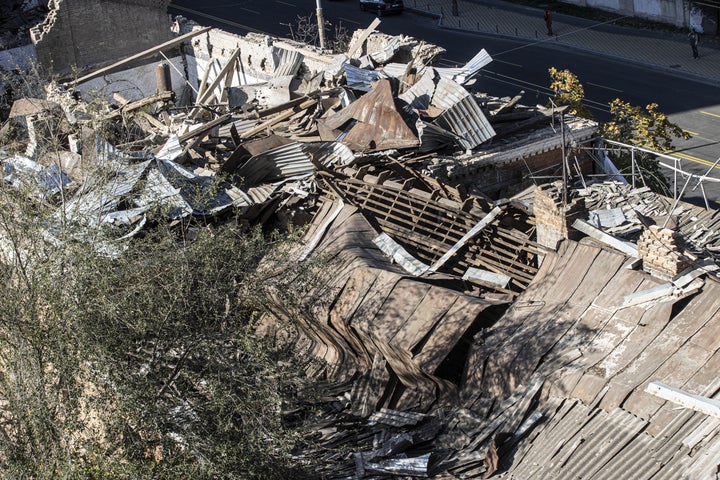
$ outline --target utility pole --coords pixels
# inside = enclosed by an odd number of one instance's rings
[[[324,22],[324,18],[321,4],[321,0],[316,0],[317,6],[317,11],[318,31],[320,43],[320,48],[324,50],[325,48],[325,41]]]
[[[561,111],[561,122],[560,126],[561,130],[561,138],[562,146],[561,144],[562,166],[563,175],[562,194],[562,204],[564,208],[567,204],[567,191],[568,187],[567,183],[568,175],[568,168],[566,160],[565,143],[564,120],[564,111]]]

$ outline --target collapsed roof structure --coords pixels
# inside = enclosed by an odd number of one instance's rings
[[[171,221],[188,216],[223,221],[229,211],[248,224],[307,224],[306,244],[297,261],[321,254],[333,267],[333,277],[304,294],[304,310],[291,311],[279,295],[262,327],[263,334],[323,361],[323,369],[307,372],[326,383],[326,415],[317,419],[312,445],[298,455],[321,460],[326,478],[427,477],[442,473],[447,478],[616,478],[620,469],[633,478],[714,478],[719,466],[718,362],[720,358],[720,306],[716,265],[720,251],[720,215],[602,176],[598,160],[581,147],[595,142],[596,124],[551,108],[521,105],[522,93],[512,99],[495,98],[472,87],[473,77],[493,59],[483,49],[464,66],[448,70],[431,66],[442,49],[411,38],[386,36],[370,28],[356,32],[346,53],[334,56],[307,45],[257,34],[241,36],[193,24],[180,17],[153,45],[49,89],[46,99],[16,99],[3,128],[21,127],[25,155],[2,153],[7,183],[29,186],[39,198],[51,199],[63,190],[66,200],[56,220],[76,224],[78,239],[97,229],[112,234],[103,251],[110,254],[144,228],[147,211],[162,205]],[[68,18],[67,2],[56,2],[55,18]],[[44,36],[74,23],[44,24]],[[110,105],[95,122],[91,114],[95,104]],[[565,170],[575,183],[551,182]],[[61,130],[62,147],[50,141]]]

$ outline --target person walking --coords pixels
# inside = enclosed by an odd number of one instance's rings
[[[698,48],[699,38],[698,32],[693,29],[692,28],[689,34],[690,42],[690,43],[692,50],[694,60],[699,58]]]
[[[550,9],[546,9],[544,13],[544,18],[547,29],[547,34],[551,36],[552,34],[553,36],[552,27],[552,13]]]

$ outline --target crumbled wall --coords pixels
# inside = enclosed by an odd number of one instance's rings
[[[643,270],[660,279],[669,279],[673,277],[690,266],[690,261],[682,253],[678,245],[680,238],[679,234],[673,230],[655,225],[651,225],[643,234],[641,238],[638,242],[638,252],[640,257],[643,261]]]
[[[569,227],[576,219],[581,217],[586,213],[584,199],[580,197],[570,198],[571,190],[568,191],[567,205],[562,206],[562,186],[560,182],[555,182],[550,184],[541,185],[535,191],[534,210],[537,232],[537,242],[549,248],[556,249],[559,242],[569,237]]]
[[[109,63],[142,51],[171,39],[170,18],[166,11],[171,0],[51,0],[49,4],[50,12],[45,22],[31,29],[31,37],[36,49],[38,62],[43,69],[50,73],[61,74],[70,73],[75,65],[81,68]]]

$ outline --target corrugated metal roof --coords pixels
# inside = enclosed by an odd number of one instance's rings
[[[390,61],[400,47],[400,38],[396,36],[391,39],[383,48],[382,50],[370,53],[369,55],[372,59],[374,61],[379,64],[384,64]]]
[[[4,180],[12,185],[17,189],[22,187],[31,189],[34,195],[41,199],[45,199],[58,193],[74,182],[60,169],[59,165],[55,164],[46,167],[26,157],[19,155],[15,155],[2,161],[5,175]]]
[[[430,267],[415,258],[411,255],[400,245],[384,232],[372,241],[384,252],[384,253],[393,259],[393,261],[403,267],[406,271],[415,276],[419,276],[425,273]]]
[[[258,155],[252,157],[234,172],[239,176],[244,178],[244,184],[249,186],[264,182],[269,182],[289,177],[314,173],[314,167],[303,145],[298,142],[288,144],[280,146]]]
[[[418,150],[421,152],[428,152],[440,149],[450,145],[456,144],[460,145],[460,140],[458,136],[436,125],[418,120],[416,124],[421,144]]]
[[[479,72],[481,69],[492,61],[491,57],[485,49],[484,48],[462,67],[458,68],[437,68],[437,70],[442,76],[453,80],[461,84],[465,83]]]
[[[368,70],[355,67],[349,64],[345,64],[344,68],[346,75],[346,82],[348,87],[354,89],[367,92],[371,90],[372,86],[371,84],[379,80],[382,76],[380,72],[375,70]]]
[[[461,147],[468,149],[472,149],[493,137],[495,132],[491,125],[484,115],[476,101],[469,95],[444,112],[433,122],[444,128],[453,132],[461,138]]]
[[[304,55],[296,50],[289,50],[272,45],[271,50],[271,58],[274,68],[274,77],[290,76],[295,76],[297,73],[304,59]]]
[[[225,124],[219,128],[218,132],[218,136],[227,138],[231,137],[231,128],[234,124],[238,134],[240,135],[251,129],[257,125],[257,121],[250,119],[237,119],[239,120],[234,120]]]
[[[446,110],[453,107],[467,98],[471,96],[469,92],[466,89],[456,82],[447,78],[441,77],[436,78],[436,87],[430,105]],[[480,111],[479,105],[477,110]]]
[[[424,110],[428,108],[435,93],[436,85],[435,79],[436,73],[433,69],[427,69],[425,72],[415,84],[405,92],[397,97],[406,102],[413,110]]]
[[[347,107],[335,113],[324,120],[326,126],[332,129],[345,128],[353,119],[358,121],[346,133],[341,141],[356,150],[381,150],[416,147],[420,143],[415,133],[408,126],[405,120],[396,109],[389,80],[382,79],[374,84],[371,92],[364,95]]]
[[[305,153],[313,158],[318,162],[326,166],[339,165],[351,165],[355,160],[355,156],[349,148],[341,143],[337,142],[314,142],[310,143],[303,143],[302,146]]]
[[[99,226],[105,216],[115,211],[122,197],[129,194],[140,180],[151,163],[150,159],[140,163],[128,165],[122,170],[118,171],[113,178],[100,184],[99,179],[83,194],[68,199],[65,203],[62,211],[56,212],[56,219],[60,222],[64,216],[67,221]]]

